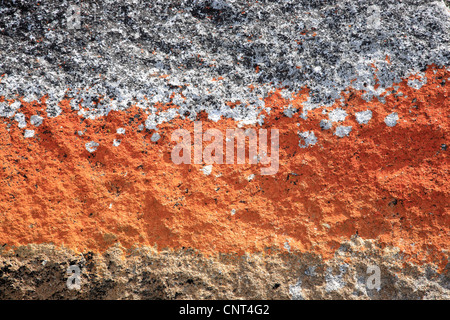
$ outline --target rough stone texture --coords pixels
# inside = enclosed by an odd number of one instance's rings
[[[300,253],[296,254],[278,253],[267,255],[262,253],[241,256],[231,255],[220,255],[213,257],[205,257],[194,250],[170,251],[157,252],[149,247],[126,251],[118,245],[99,255],[89,252],[79,255],[68,249],[59,249],[49,245],[31,245],[22,247],[13,254],[2,254],[0,261],[0,299],[229,299],[450,299],[450,281],[448,268],[442,275],[434,267],[428,264],[418,267],[405,261],[397,249],[389,248],[381,249],[371,241],[355,237],[342,245],[333,258],[325,262],[316,255]],[[81,269],[81,290],[69,290],[65,283],[70,275],[67,270],[70,265],[78,265]],[[380,289],[368,289],[365,285],[370,274],[366,271],[370,265],[378,265],[381,271],[382,279]]]
[[[80,1],[80,25],[74,25],[68,2],[3,1],[0,7],[0,155],[2,159],[0,189],[1,298],[64,298],[182,299],[186,298],[351,299],[449,299],[448,259],[450,186],[448,182],[450,18],[447,1],[213,1]],[[280,133],[280,169],[271,177],[259,174],[263,165],[190,164],[176,165],[171,161],[171,135],[178,127],[193,131],[194,121],[202,121],[204,129],[278,129]],[[66,289],[67,267],[74,264],[82,266],[83,279],[80,291]],[[377,265],[381,270],[382,289],[373,291],[364,287],[367,265]]]
[[[286,87],[287,93],[296,92],[307,85],[312,94],[306,110],[326,104],[333,104],[350,85],[357,90],[364,90],[366,99],[377,97],[389,87],[411,73],[420,73],[429,65],[447,66],[450,58],[449,42],[450,38],[449,13],[443,1],[257,1],[163,1],[140,1],[120,2],[114,1],[80,2],[80,28],[67,22],[69,2],[45,1],[37,5],[32,1],[3,2],[0,20],[2,60],[0,64],[3,76],[0,88],[0,96],[14,98],[18,95],[34,101],[47,94],[47,114],[52,117],[61,113],[57,103],[65,96],[73,98],[72,103],[75,109],[80,102],[84,115],[104,115],[115,109],[125,109],[132,103],[155,112],[155,103],[174,103],[180,107],[175,113],[183,115],[188,111],[192,120],[201,109],[215,115],[255,121],[260,108],[264,107],[260,102],[273,87]],[[239,101],[239,107],[231,110],[227,103]],[[171,119],[172,115],[168,114],[153,121],[157,122]],[[247,88],[251,84],[255,86],[254,91]],[[392,63],[386,62],[387,55]]]

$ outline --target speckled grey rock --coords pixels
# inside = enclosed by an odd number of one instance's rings
[[[148,111],[147,129],[152,128],[179,115],[194,119],[199,111],[204,110],[214,118],[222,116],[259,123],[264,120],[257,117],[264,104],[261,100],[274,87],[284,87],[287,96],[305,86],[311,89],[311,98],[298,113],[301,118],[307,116],[307,110],[335,102],[346,87],[364,90],[366,99],[378,97],[386,87],[412,73],[420,74],[429,64],[448,65],[450,57],[450,12],[442,1],[263,1],[171,1],[74,1],[44,1],[38,6],[32,1],[5,2],[0,8],[0,45],[1,49],[0,72],[0,96],[13,99],[23,96],[26,101],[47,96],[47,116],[56,117],[62,112],[57,102],[64,97],[73,97],[72,107],[85,117],[106,115],[112,110],[127,109],[133,102]],[[157,115],[153,115],[155,102],[172,102],[181,108]],[[0,104],[1,116],[11,116],[12,110]],[[240,100],[241,104],[232,109],[224,102]],[[422,84],[415,80],[409,85],[417,87]],[[375,90],[374,74],[380,82]],[[78,6],[80,14],[75,10],[70,5]],[[256,89],[251,91],[248,87],[251,83]]]

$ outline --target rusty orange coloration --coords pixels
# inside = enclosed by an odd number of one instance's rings
[[[355,235],[368,239],[377,239],[382,246],[392,245],[399,248],[407,260],[422,264],[428,261],[445,267],[449,240],[449,171],[448,152],[441,146],[449,142],[449,81],[441,82],[450,77],[450,71],[431,67],[426,71],[427,83],[418,90],[409,87],[406,79],[397,85],[403,96],[385,95],[386,102],[367,102],[361,98],[363,92],[349,89],[343,93],[347,118],[329,130],[321,130],[318,122],[325,117],[320,108],[308,112],[308,120],[283,116],[283,110],[289,103],[299,110],[309,94],[306,88],[290,101],[283,99],[278,89],[266,99],[266,106],[272,108],[262,127],[280,129],[280,169],[275,176],[260,176],[260,165],[214,165],[210,176],[201,171],[202,165],[174,165],[169,155],[175,143],[170,141],[171,133],[178,128],[193,130],[193,122],[179,118],[159,126],[160,141],[150,141],[153,131],[139,131],[137,126],[147,118],[142,109],[135,107],[119,112],[110,112],[107,117],[82,121],[66,100],[61,102],[63,113],[55,118],[46,118],[33,138],[24,138],[23,131],[10,119],[11,127],[0,125],[0,153],[2,161],[0,188],[0,243],[12,247],[32,243],[51,243],[82,251],[103,251],[117,242],[128,248],[145,245],[176,249],[193,248],[204,254],[258,252],[271,248],[283,249],[287,242],[293,251],[319,253],[326,259],[332,256],[343,241]],[[205,113],[197,119],[203,121],[203,130],[235,128],[237,124],[234,120],[209,121]],[[314,146],[300,149],[298,131],[314,131],[318,141]],[[28,118],[38,110],[45,112],[45,99],[31,103],[24,102],[21,110]],[[356,123],[354,113],[372,109],[373,117],[366,126]],[[333,134],[337,125],[353,126],[349,137],[340,138]],[[399,115],[397,126],[387,127],[383,119],[393,111]],[[84,146],[89,141],[99,142],[98,150],[91,155]],[[115,134],[118,127],[126,128],[126,135]],[[113,139],[122,139],[120,146],[113,146]],[[338,101],[330,110],[342,106]]]

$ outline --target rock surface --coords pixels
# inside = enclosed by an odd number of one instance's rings
[[[0,175],[0,297],[4,299],[107,299],[235,299],[449,299],[450,291],[448,246],[450,241],[449,168],[450,11],[446,2],[440,1],[161,1],[11,2],[0,6]],[[279,168],[274,175],[262,175],[263,163],[227,164],[209,163],[175,164],[170,154],[176,144],[171,135],[180,127],[191,133],[200,121],[204,130],[215,129],[224,134],[230,128],[279,130]],[[79,290],[68,289],[68,266],[77,266],[82,274]],[[368,268],[380,270],[380,288],[370,290]]]
[[[440,299],[449,299],[449,275],[447,269],[444,274],[438,272],[434,266],[427,264],[420,267],[404,261],[401,254],[393,248],[380,249],[373,241],[354,238],[342,244],[335,257],[325,262],[321,257],[313,254],[301,254],[278,253],[267,255],[262,253],[239,256],[223,254],[212,257],[206,257],[192,250],[170,251],[156,251],[150,248],[142,248],[126,251],[117,245],[100,254],[89,252],[79,254],[67,249],[56,248],[50,245],[30,245],[22,247],[13,254],[3,254],[0,262],[1,286],[0,299],[215,299]],[[72,264],[80,267],[80,290],[68,289],[67,283],[71,273],[67,271]],[[367,288],[372,273],[369,268],[378,265],[382,276],[379,290]]]

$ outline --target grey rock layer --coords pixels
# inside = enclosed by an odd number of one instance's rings
[[[304,0],[268,1],[174,1],[44,1],[38,6],[32,1],[2,2],[0,9],[0,95],[13,100],[22,95],[29,101],[47,95],[47,115],[53,117],[62,113],[57,102],[64,97],[71,97],[73,109],[82,108],[81,114],[86,117],[104,115],[113,110],[127,109],[133,102],[150,112],[146,124],[149,129],[178,115],[194,118],[203,109],[215,120],[220,116],[261,123],[258,113],[265,106],[261,100],[275,87],[285,88],[285,97],[305,86],[311,89],[311,99],[304,105],[303,116],[310,109],[333,103],[348,86],[366,91],[365,99],[377,97],[388,87],[408,75],[423,72],[427,65],[449,66],[450,56],[450,11],[443,1],[308,1]],[[173,103],[182,107],[157,116],[153,114],[156,102]],[[225,105],[226,101],[241,101],[234,110]],[[1,116],[10,116],[11,111],[1,107]],[[375,90],[375,75],[381,85]],[[420,87],[420,81],[410,85]],[[249,88],[251,84],[256,87],[252,92]]]

